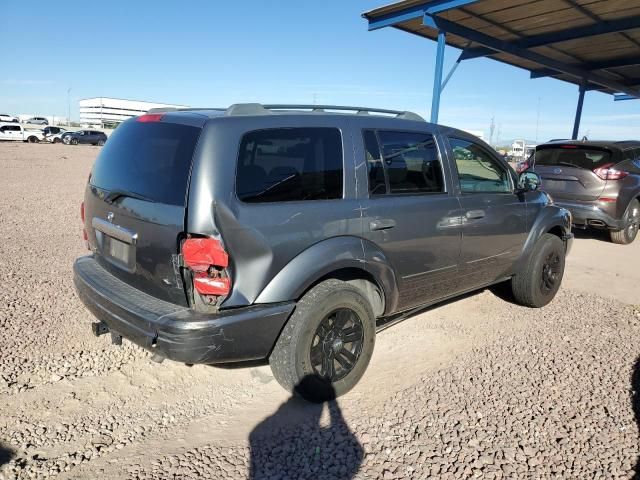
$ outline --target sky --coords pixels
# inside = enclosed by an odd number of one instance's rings
[[[78,99],[100,96],[218,108],[239,102],[327,104],[352,105],[415,111],[429,119],[436,43],[389,27],[369,33],[361,13],[385,4],[390,0],[328,0],[220,1],[110,0],[106,2],[67,0],[55,8],[43,0],[20,0],[0,12],[0,38],[20,40],[17,44],[0,52],[0,109],[1,113],[66,116],[70,98],[72,119],[78,119]],[[439,123],[464,129],[483,131],[487,140],[492,117],[495,123],[494,144],[520,138],[541,142],[553,138],[565,138],[571,135],[579,87],[549,78],[530,80],[528,72],[484,58],[462,62],[442,94]],[[640,138],[640,101],[614,102],[612,96],[587,91],[580,133],[592,139]],[[460,52],[447,46],[445,75]]]

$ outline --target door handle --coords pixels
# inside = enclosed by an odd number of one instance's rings
[[[470,210],[466,212],[466,215],[467,219],[480,219],[485,217],[485,211],[483,210]]]
[[[370,230],[373,231],[390,229],[394,227],[395,227],[396,223],[394,220],[390,219],[378,219],[376,220],[372,220],[370,223]]]

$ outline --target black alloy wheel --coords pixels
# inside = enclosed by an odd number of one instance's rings
[[[325,316],[316,330],[310,350],[310,362],[315,373],[321,377],[333,383],[345,377],[355,366],[362,351],[363,340],[364,336],[362,322],[358,315],[352,310],[345,308],[340,308]]]

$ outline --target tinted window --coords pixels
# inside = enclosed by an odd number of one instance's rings
[[[365,149],[365,153],[368,169],[369,187],[369,191],[371,195],[384,194],[388,191],[387,190],[385,179],[385,174],[383,166],[381,154],[375,131],[369,130],[363,131],[363,137]]]
[[[485,192],[496,193],[512,191],[511,184],[508,171],[500,164],[498,160],[478,144],[463,139],[450,138],[449,140],[457,167],[461,190],[464,193]]]
[[[92,185],[108,190],[117,189],[138,194],[158,202],[180,206],[184,206],[189,173],[194,150],[201,130],[191,126],[158,122],[145,123],[133,121],[121,124],[114,132],[100,153],[94,165],[90,181]]]
[[[433,136],[429,134],[408,132],[384,131],[378,131],[382,152],[383,162],[389,185],[389,192],[393,194],[407,194],[444,192],[444,186],[441,165]]]
[[[535,164],[543,166],[561,166],[583,168],[591,170],[611,162],[611,156],[610,152],[603,150],[576,147],[572,144],[564,147],[539,148],[535,154]]]
[[[339,130],[332,128],[285,128],[262,130],[248,133],[243,137],[240,148],[236,185],[237,194],[241,201],[254,203],[330,199],[341,198],[343,190],[343,164],[341,136]]]

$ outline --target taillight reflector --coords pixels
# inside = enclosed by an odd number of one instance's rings
[[[611,168],[615,164],[609,163],[593,170],[594,173],[600,178],[604,180],[618,180],[623,178],[627,176],[628,172]]]
[[[164,114],[146,114],[136,117],[136,121],[145,123],[150,122],[158,122],[163,118]]]
[[[182,246],[182,251],[184,262],[188,267],[196,272],[206,272],[210,266],[214,266],[224,268],[228,267],[228,256],[217,239],[210,238],[190,238],[185,241]]]
[[[85,215],[84,202],[81,202],[80,213],[80,215],[83,225],[85,221]]]
[[[230,290],[230,279],[227,277],[209,277],[205,271],[200,273],[196,273],[193,280],[194,282],[194,287],[200,294],[207,295],[212,295],[219,296],[228,294]]]
[[[598,199],[598,200],[603,203],[613,203],[617,202],[617,197],[602,197]]]

